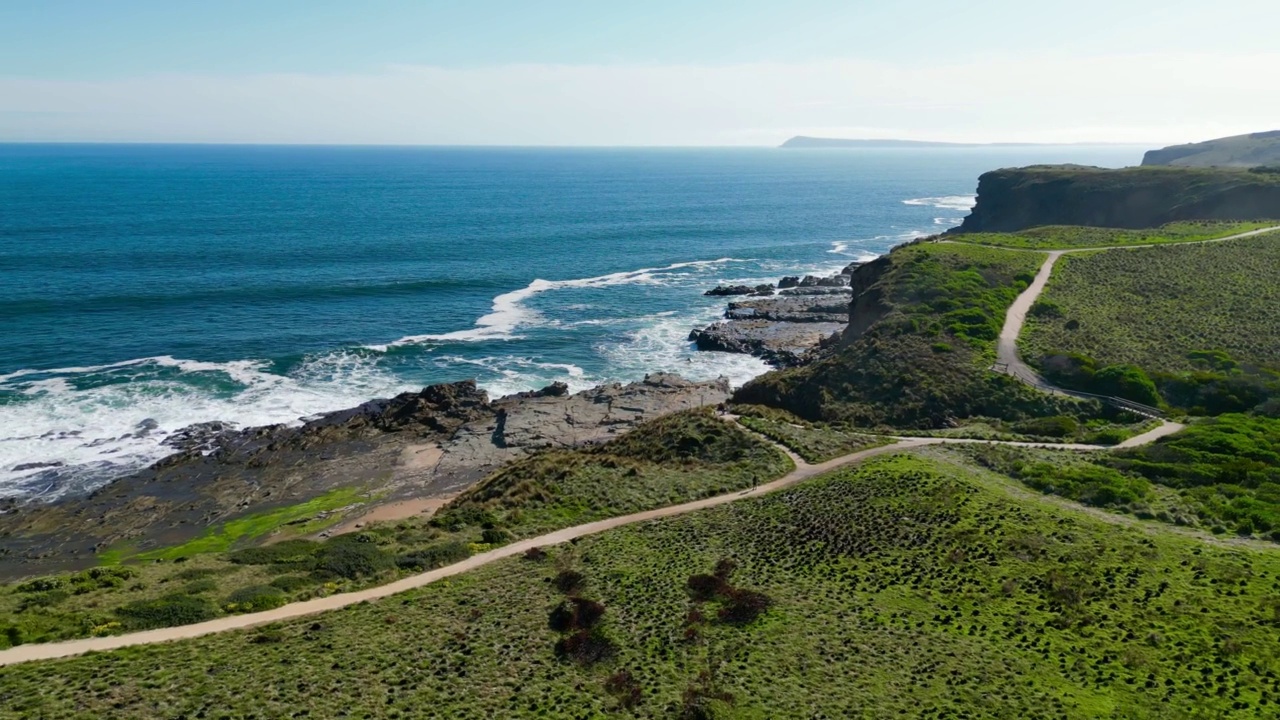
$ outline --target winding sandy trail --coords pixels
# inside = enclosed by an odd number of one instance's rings
[[[780,478],[754,488],[571,527],[523,540],[473,556],[458,563],[401,579],[381,586],[294,603],[269,611],[224,617],[196,624],[103,637],[80,639],[62,642],[22,645],[0,651],[0,666],[32,661],[68,657],[92,652],[192,638],[297,618],[382,598],[433,583],[503,559],[523,554],[530,548],[560,544],[615,528],[684,514],[774,492],[842,467],[858,463],[876,456],[931,445],[993,443],[1015,446],[1095,451],[1101,448],[1093,445],[974,440],[970,439],[900,437],[892,444],[855,452],[817,464],[810,464],[785,447],[771,442],[795,462],[795,469]],[[1132,439],[1124,446],[1141,445],[1182,428],[1172,422]]]
[[[1057,261],[1066,251],[1058,250],[1048,252],[1048,256],[1039,270],[1033,281],[1015,300],[1008,310],[997,344],[997,362],[1006,365],[1010,374],[1033,385],[1042,386],[1049,386],[1030,366],[1023,362],[1019,353],[1017,342],[1030,310],[1045,288]],[[1038,382],[1029,381],[1034,377]]]
[[[1084,397],[1089,395],[1057,387],[1048,382],[1021,359],[1017,343],[1030,309],[1043,292],[1058,260],[1063,254],[1112,250],[1133,249],[1226,242],[1280,231],[1280,225],[1245,232],[1223,237],[1189,242],[1111,246],[1049,250],[1036,250],[1017,248],[1001,248],[1026,252],[1046,253],[1047,257],[1031,284],[1018,296],[1008,310],[997,344],[997,363],[1006,367],[1005,372],[1038,389],[1048,392]],[[950,243],[967,244],[962,240],[945,240]],[[994,246],[978,244],[983,247],[999,247]]]
[[[987,443],[1014,446],[1090,451],[1105,449],[1093,445],[974,440],[970,439],[897,437],[894,444],[859,451],[817,464],[810,464],[780,444],[772,443],[794,461],[796,468],[781,478],[751,489],[575,526],[517,542],[470,557],[464,561],[372,588],[294,603],[270,611],[225,617],[201,623],[112,636],[81,639],[62,642],[22,645],[0,651],[0,666],[38,660],[68,657],[87,653],[192,638],[297,618],[383,598],[445,579],[540,546],[554,545],[624,526],[685,514],[781,490],[819,475],[881,455],[931,445]],[[998,357],[1012,368],[1015,362],[1024,367],[1018,354],[1016,342],[1030,308],[1045,287],[1056,259],[1064,253],[1145,247],[1149,245],[1050,251],[1036,278],[1009,309],[999,343]],[[1144,445],[1183,429],[1181,424],[1163,421],[1159,427],[1128,440],[1114,448],[1129,448]],[[1202,242],[1221,242],[1280,230],[1274,227]]]

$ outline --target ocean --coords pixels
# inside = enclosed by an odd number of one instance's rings
[[[0,495],[49,498],[90,489],[166,455],[165,436],[190,424],[218,419],[242,426],[289,422],[434,383],[473,378],[494,397],[564,381],[574,390],[669,370],[698,380],[726,376],[737,386],[768,368],[750,356],[695,352],[686,336],[721,315],[725,300],[701,295],[716,284],[770,282],[785,274],[826,273],[884,252],[897,243],[954,227],[969,210],[979,173],[999,167],[1060,162],[1118,166],[1138,163],[1141,148],[1085,146],[834,150],[724,149],[583,149],[98,145],[0,145]]]

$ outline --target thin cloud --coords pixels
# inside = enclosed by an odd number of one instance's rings
[[[1280,94],[1258,92],[1258,67],[1280,67],[1280,53],[1229,56],[1171,53],[1083,58],[1052,56],[989,57],[946,66],[851,60],[727,65],[511,65],[469,68],[397,66],[372,74],[266,74],[241,76],[155,75],[96,82],[0,78],[0,141],[70,141],[528,145],[774,145],[796,134],[992,142],[1174,142],[1271,128],[1280,116]]]

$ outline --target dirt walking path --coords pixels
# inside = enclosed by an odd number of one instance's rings
[[[66,657],[91,652],[198,637],[209,634],[252,627],[336,609],[385,597],[416,588],[480,567],[501,559],[519,555],[534,547],[554,545],[619,527],[683,514],[773,492],[837,468],[885,453],[939,442],[935,439],[913,438],[899,443],[870,449],[814,465],[808,464],[784,449],[797,465],[796,469],[781,478],[755,488],[572,527],[512,543],[474,556],[455,564],[409,577],[381,586],[291,604],[269,611],[220,618],[202,623],[110,636],[51,643],[23,645],[0,651],[0,666],[36,660]]]
[[[997,344],[997,362],[1007,366],[1010,374],[1025,381],[1031,378],[1039,378],[1038,374],[1020,358],[1017,342],[1030,310],[1045,288],[1054,266],[1065,251],[1051,251],[1039,270],[1032,283],[1015,300],[1008,310]],[[1040,378],[1041,383],[1048,384]]]
[[[1052,250],[1034,250],[1018,248],[1002,248],[1019,251],[1045,253],[1047,257],[1031,284],[1018,296],[1008,310],[997,344],[997,364],[1007,368],[1003,371],[1038,389],[1061,394],[1082,396],[1083,394],[1057,387],[1048,382],[1023,361],[1019,352],[1017,342],[1031,308],[1043,292],[1058,260],[1063,254],[1112,250],[1133,249],[1225,242],[1280,231],[1280,225],[1236,234],[1224,237],[1183,243],[1170,243],[1076,248]],[[946,240],[951,243],[966,244],[963,240]]]
[[[63,642],[23,645],[0,651],[0,666],[38,660],[68,657],[91,652],[185,639],[292,619],[386,597],[451,577],[505,558],[521,555],[530,548],[560,544],[615,528],[684,514],[774,492],[823,474],[880,455],[931,445],[992,443],[1016,446],[1096,451],[1101,448],[1090,445],[976,440],[970,439],[900,437],[895,443],[849,454],[817,464],[810,464],[784,446],[772,443],[795,462],[795,469],[778,479],[754,488],[567,528],[509,544],[471,557],[458,563],[372,588],[294,603],[269,611],[225,617],[196,624],[103,637],[80,639]],[[1172,422],[1129,440],[1136,446],[1182,428]]]

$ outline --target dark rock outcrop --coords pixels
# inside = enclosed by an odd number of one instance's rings
[[[848,286],[849,282],[848,276],[842,272],[838,274],[827,277],[821,277],[810,275],[806,276],[798,282],[798,287],[843,287]]]
[[[705,292],[704,296],[723,296],[746,295],[750,294],[755,291],[751,286],[743,285],[735,285],[729,286],[721,285]]]
[[[793,367],[811,362],[822,350],[835,347],[848,322],[849,302],[854,275],[863,264],[855,261],[833,275],[824,277],[812,275],[783,277],[778,284],[779,294],[766,300],[731,302],[725,313],[726,320],[691,332],[688,338],[701,350],[752,354],[777,367]],[[706,294],[731,294],[717,289]]]
[[[141,472],[116,479],[88,495],[64,496],[51,503],[0,501],[1,579],[95,565],[99,551],[123,542],[139,551],[187,542],[218,523],[250,513],[300,503],[337,488],[360,488],[389,499],[447,497],[475,483],[502,464],[538,448],[575,446],[603,441],[643,421],[688,408],[725,401],[730,393],[727,381],[692,382],[675,375],[654,374],[637,383],[604,385],[573,394],[564,383],[491,401],[472,381],[437,385],[321,416],[296,428],[283,425],[236,429],[215,422],[189,427],[171,441],[181,450]]]
[[[850,291],[848,287],[833,287],[811,286],[809,287],[798,287],[790,288],[780,291],[779,295],[784,297],[805,296],[818,296],[831,295],[850,296]]]
[[[730,303],[725,315],[729,320],[769,320],[779,322],[808,323],[814,322],[833,323],[844,323],[848,316],[848,299],[845,293],[834,295],[796,296],[781,296],[775,299],[738,302]]]
[[[809,353],[832,335],[841,332],[846,325],[842,322],[783,322],[768,320],[732,320],[718,323],[690,333],[690,340],[694,342],[699,350],[752,354],[763,359],[776,367],[793,367],[807,362]]]
[[[1163,167],[1143,167],[1114,170],[1076,166],[1035,166],[984,173],[979,180],[977,200],[973,211],[953,233],[1010,232],[1044,225],[1075,225],[1124,228],[1149,228],[1180,220],[1259,220],[1280,217],[1280,175],[1235,170]]]
[[[774,294],[774,286],[770,284],[755,285],[757,286],[737,285],[727,286],[721,285],[705,292],[704,296],[729,296],[748,295],[765,296]]]

